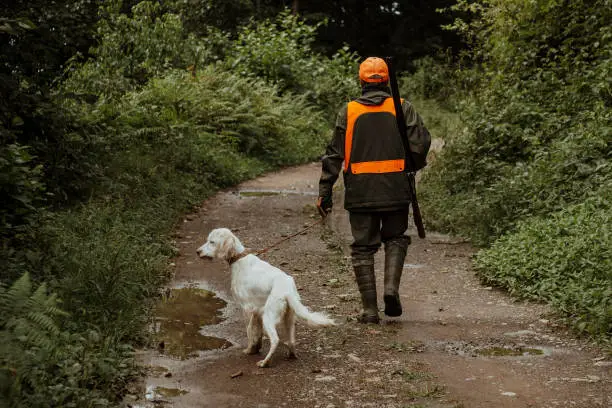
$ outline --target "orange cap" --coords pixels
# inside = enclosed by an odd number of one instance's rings
[[[360,64],[359,73],[359,77],[362,81],[370,83],[376,83],[387,82],[389,78],[388,68],[387,65],[383,59],[376,57],[369,57],[364,61]]]

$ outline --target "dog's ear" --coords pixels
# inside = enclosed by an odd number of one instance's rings
[[[229,234],[226,236],[224,236],[222,241],[218,247],[218,256],[223,259],[228,260],[234,257],[238,254],[237,242],[238,242],[236,238],[233,235]]]

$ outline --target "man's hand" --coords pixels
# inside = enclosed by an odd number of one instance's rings
[[[332,197],[330,196],[326,196],[328,197],[319,197],[316,205],[319,212],[322,217],[324,218],[331,212],[333,205]]]

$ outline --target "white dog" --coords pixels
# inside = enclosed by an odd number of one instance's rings
[[[277,332],[277,326],[282,325],[286,332],[286,344],[289,349],[289,358],[295,358],[295,316],[299,317],[312,327],[332,326],[336,323],[324,314],[310,311],[301,303],[293,278],[282,271],[252,254],[248,254],[239,240],[229,229],[220,228],[212,231],[209,235],[206,243],[196,250],[200,258],[216,258],[228,261],[231,268],[231,290],[234,297],[246,313],[249,321],[247,328],[248,347],[243,351],[247,354],[255,354],[259,352],[262,345],[262,336],[264,331],[270,341],[270,349],[265,358],[256,364],[260,367],[266,367],[279,343],[279,336]]]

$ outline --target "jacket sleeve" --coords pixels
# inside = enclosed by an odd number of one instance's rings
[[[319,184],[319,197],[327,197],[332,195],[333,186],[342,170],[344,158],[344,150],[346,127],[346,107],[339,112],[337,116],[333,138],[327,147],[326,152],[322,159],[322,172]]]
[[[426,159],[431,143],[431,136],[424,124],[422,119],[410,102],[404,100],[403,109],[406,125],[407,134],[412,155],[416,168],[415,170],[419,170],[426,166]]]

